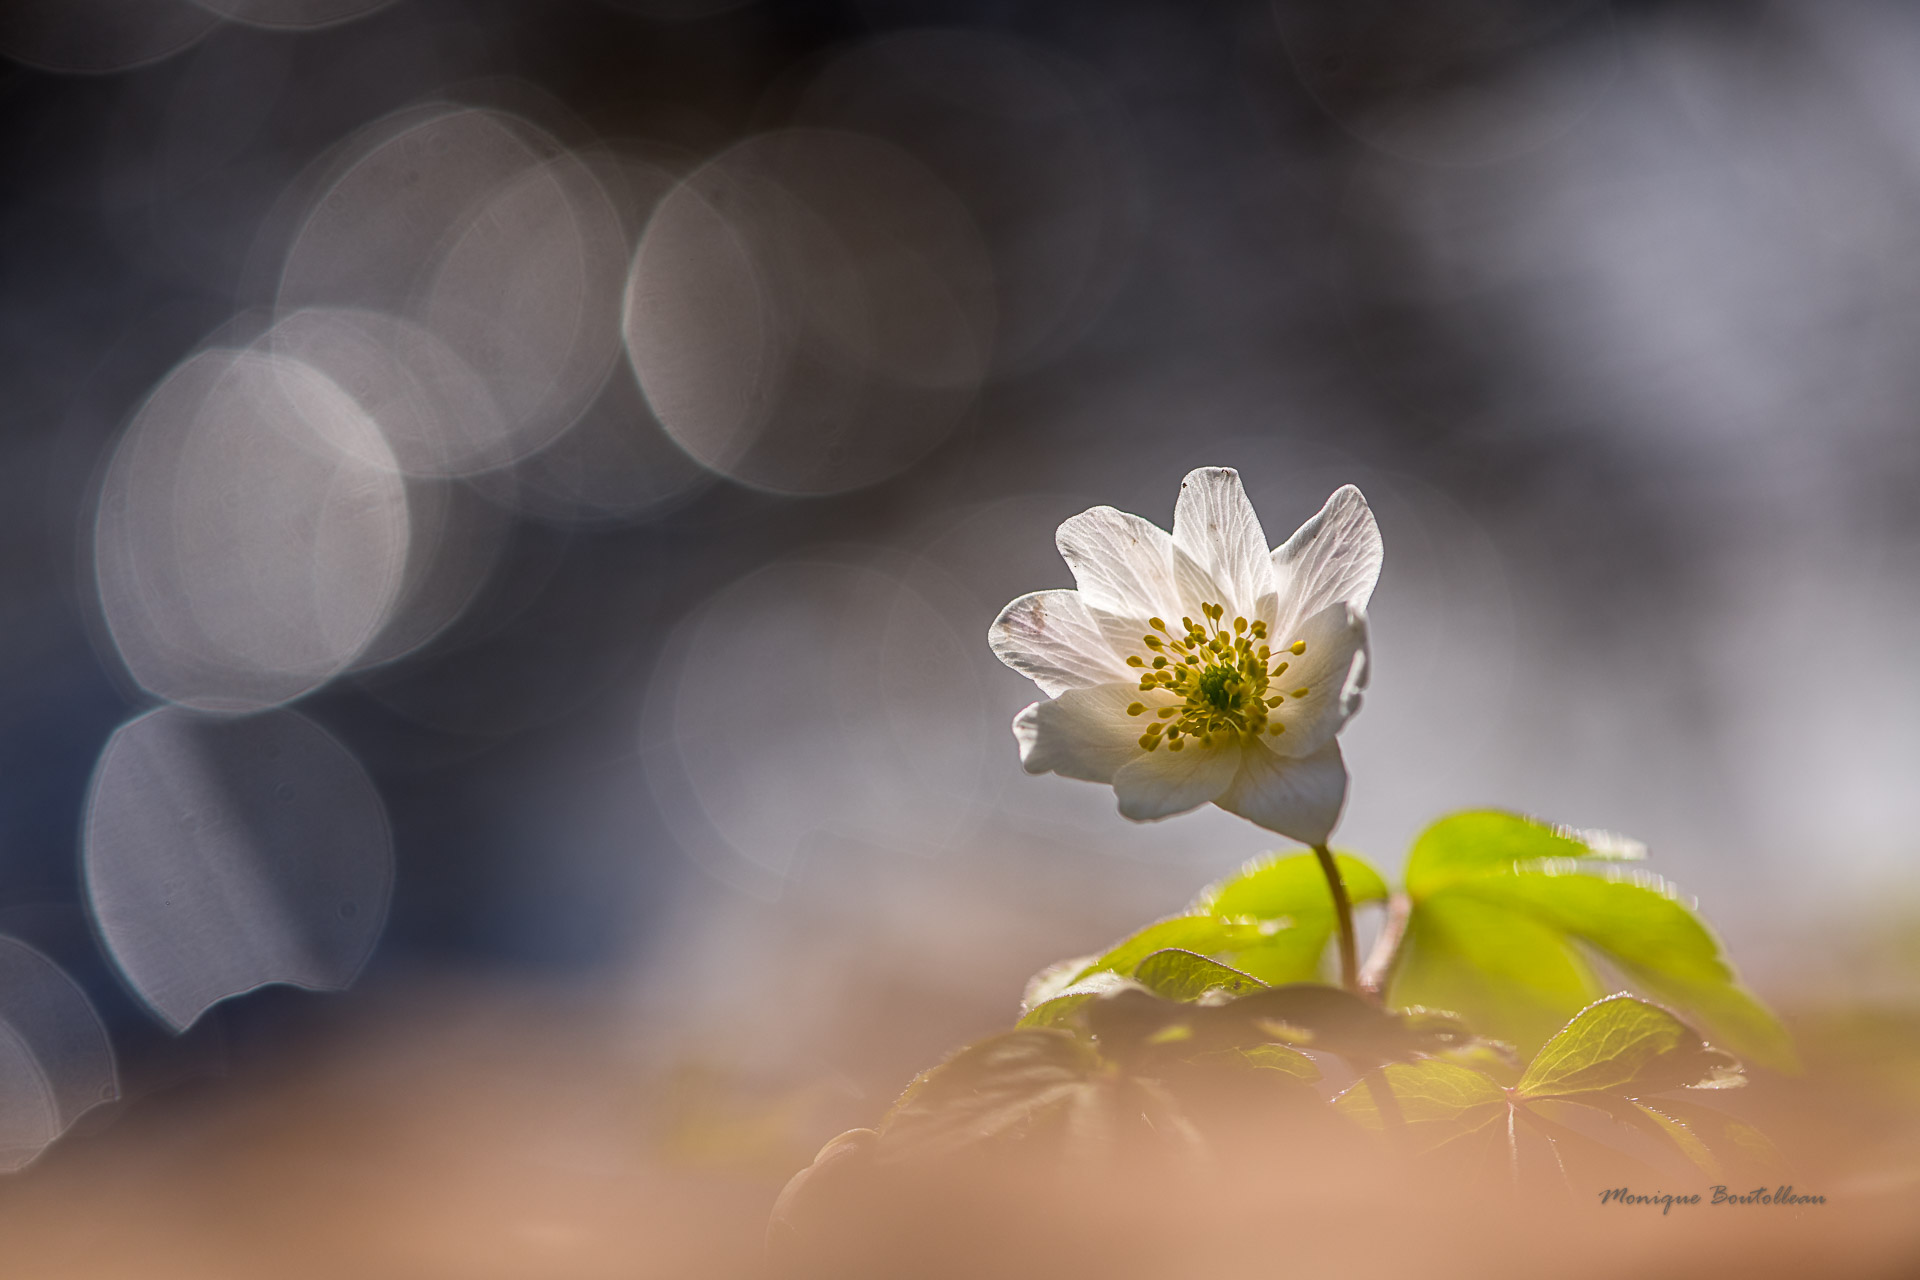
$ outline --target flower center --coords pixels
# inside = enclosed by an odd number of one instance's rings
[[[1153,657],[1130,656],[1127,665],[1142,669],[1140,688],[1144,693],[1160,688],[1180,698],[1181,702],[1160,707],[1138,742],[1148,752],[1165,743],[1171,751],[1183,750],[1187,738],[1197,738],[1203,746],[1213,746],[1216,735],[1249,742],[1262,734],[1279,735],[1286,728],[1275,712],[1289,697],[1304,698],[1310,691],[1305,685],[1283,694],[1268,689],[1290,666],[1284,659],[1274,665],[1265,622],[1236,617],[1228,627],[1221,604],[1202,603],[1203,622],[1182,618],[1183,631],[1176,636],[1159,617],[1148,620],[1153,629],[1142,641]],[[1139,716],[1149,711],[1145,703],[1135,702],[1128,707],[1128,715]],[[1298,656],[1305,652],[1305,641],[1296,641],[1283,651]]]

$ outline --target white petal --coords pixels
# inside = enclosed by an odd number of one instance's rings
[[[1112,783],[1117,771],[1135,757],[1146,754],[1137,742],[1148,719],[1127,716],[1126,709],[1130,703],[1150,701],[1135,685],[1109,684],[1066,691],[1055,699],[1032,704],[1017,715],[1012,725],[1024,768],[1031,774],[1053,772],[1062,776],[1101,783]]]
[[[1275,581],[1281,596],[1281,629],[1296,625],[1334,603],[1345,602],[1364,610],[1379,576],[1383,553],[1379,531],[1364,497],[1357,488],[1348,484],[1335,492],[1317,514],[1302,525],[1284,544],[1274,549],[1271,558]]]
[[[1009,667],[1033,680],[1047,696],[1054,698],[1066,690],[1128,680],[1128,670],[1103,633],[1102,621],[1088,610],[1075,590],[1052,590],[1029,594],[1010,603],[989,630],[989,644],[994,654]],[[1128,652],[1140,652],[1144,623],[1130,637],[1134,645]]]
[[[1113,782],[1122,815],[1136,821],[1152,820],[1187,811],[1216,798],[1232,782],[1240,767],[1241,748],[1236,744],[1204,748],[1195,742],[1177,753],[1163,746],[1151,752],[1144,752],[1115,773]]]
[[[1337,602],[1317,612],[1294,632],[1281,634],[1274,651],[1289,664],[1286,670],[1273,678],[1271,690],[1287,699],[1271,715],[1286,727],[1284,733],[1266,740],[1274,753],[1301,758],[1320,750],[1358,710],[1369,673],[1370,650],[1366,615],[1350,604]],[[1305,643],[1304,652],[1296,657],[1284,651],[1295,639]],[[1309,690],[1303,698],[1293,696],[1299,687]]]
[[[1261,826],[1313,846],[1324,843],[1337,823],[1346,799],[1347,775],[1337,739],[1304,758],[1283,758],[1259,744],[1244,749],[1238,774],[1216,804]]]
[[[1070,568],[1087,606],[1126,618],[1144,618],[1179,612],[1183,595],[1175,575],[1172,537],[1146,519],[1108,507],[1096,507],[1073,517],[1060,525],[1056,539],[1058,549]]]
[[[1228,468],[1202,468],[1191,471],[1182,483],[1176,507],[1172,539],[1175,546],[1202,568],[1227,598],[1213,598],[1227,607],[1229,618],[1237,613],[1255,618],[1261,598],[1275,591],[1275,579],[1265,535],[1236,470]]]

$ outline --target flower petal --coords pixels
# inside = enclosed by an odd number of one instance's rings
[[[1103,622],[1085,607],[1077,591],[1051,590],[1028,594],[1010,603],[989,629],[989,644],[994,654],[1007,666],[1033,680],[1049,698],[1071,689],[1129,680],[1127,668],[1104,634]],[[1136,651],[1145,629],[1143,624],[1131,637]]]
[[[1302,758],[1281,757],[1263,744],[1252,745],[1243,750],[1239,772],[1216,804],[1265,828],[1313,846],[1324,843],[1337,823],[1346,799],[1347,773],[1337,740],[1330,740],[1318,750]]]
[[[1097,507],[1070,518],[1059,527],[1055,543],[1070,568],[1087,606],[1126,618],[1146,618],[1178,611],[1183,597],[1175,574],[1172,540],[1166,532],[1143,518],[1108,507]]]
[[[1115,773],[1113,782],[1122,815],[1136,821],[1154,820],[1189,810],[1216,798],[1233,780],[1240,768],[1238,744],[1202,747],[1197,742],[1176,753],[1164,746],[1154,751],[1142,753]]]
[[[1270,554],[1274,577],[1281,596],[1280,631],[1295,627],[1333,603],[1345,602],[1364,610],[1379,576],[1383,553],[1380,534],[1368,504],[1358,489],[1349,484],[1334,492],[1320,511]]]
[[[1287,699],[1271,715],[1286,727],[1284,733],[1267,741],[1272,751],[1283,756],[1303,757],[1314,753],[1330,740],[1361,707],[1361,691],[1368,681],[1370,652],[1366,615],[1354,605],[1336,602],[1319,611],[1292,633],[1282,633],[1275,651],[1288,662],[1287,669],[1273,680],[1272,689]],[[1304,652],[1297,656],[1285,655],[1284,648],[1295,640],[1304,642]],[[1294,690],[1304,687],[1309,693],[1295,698]]]
[[[1133,685],[1115,683],[1065,691],[1055,699],[1033,703],[1017,715],[1012,726],[1019,748],[1023,767],[1030,773],[1054,772],[1062,776],[1100,783],[1112,783],[1117,771],[1137,756],[1146,754],[1137,742],[1146,722],[1127,715],[1126,709],[1131,703],[1150,701]]]
[[[1259,616],[1261,598],[1275,592],[1275,576],[1264,532],[1236,470],[1216,467],[1195,469],[1183,480],[1176,507],[1172,538],[1174,546],[1187,555],[1211,577],[1227,598],[1215,600],[1228,608],[1228,615]]]

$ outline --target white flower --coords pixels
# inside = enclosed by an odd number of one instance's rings
[[[1236,470],[1203,467],[1183,480],[1171,535],[1141,517],[1100,506],[1061,525],[1056,540],[1079,589],[1035,592],[1009,604],[989,631],[993,652],[1048,695],[1019,713],[1012,725],[1025,769],[1113,785],[1122,815],[1144,822],[1212,803],[1306,844],[1323,844],[1344,807],[1347,777],[1336,734],[1359,708],[1369,655],[1365,608],[1378,577],[1383,552],[1377,526],[1360,491],[1345,485],[1283,544],[1271,551]]]

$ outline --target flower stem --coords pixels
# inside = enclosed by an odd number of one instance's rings
[[[1314,846],[1314,852],[1331,891],[1337,921],[1342,985],[1349,991],[1359,992],[1357,947],[1351,902],[1334,856],[1325,843]]]

